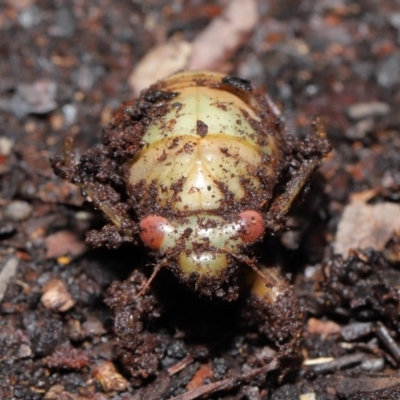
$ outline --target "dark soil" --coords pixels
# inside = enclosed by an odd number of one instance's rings
[[[141,245],[124,245],[116,249],[93,249],[84,244],[87,232],[105,225],[104,217],[86,202],[76,187],[55,176],[48,158],[63,152],[66,136],[73,136],[76,156],[101,143],[103,130],[111,120],[112,111],[133,97],[128,78],[145,54],[174,35],[193,41],[210,23],[224,12],[225,2],[173,1],[66,1],[4,0],[0,5],[0,344],[0,399],[203,399],[400,399],[399,251],[400,214],[397,207],[400,199],[400,2],[391,0],[355,2],[345,1],[258,1],[259,21],[253,30],[221,64],[221,71],[250,80],[253,86],[263,86],[282,111],[288,132],[303,140],[316,116],[322,117],[333,150],[313,178],[307,192],[293,208],[287,225],[292,229],[259,245],[258,254],[267,264],[278,266],[291,281],[303,312],[302,366],[275,364],[275,349],[264,339],[263,330],[278,331],[279,316],[275,314],[276,328],[262,323],[262,314],[249,317],[244,298],[235,302],[200,298],[165,270],[159,273],[146,296],[134,298],[151,270],[151,259]],[[347,205],[354,202],[356,193],[360,202],[357,224],[351,226]],[[390,215],[362,213],[379,205],[389,205]],[[337,234],[338,224],[350,223],[351,238]],[[361,230],[363,215],[372,226],[368,231]],[[141,319],[131,318],[131,307]],[[357,249],[352,243],[369,243]],[[338,248],[350,248],[349,255]],[[291,313],[282,303],[282,312]]]

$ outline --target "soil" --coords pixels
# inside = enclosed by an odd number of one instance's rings
[[[6,0],[0,4],[0,341],[0,399],[116,399],[330,399],[396,399],[400,397],[400,326],[399,322],[400,246],[400,142],[398,110],[400,105],[400,1],[354,3],[349,1],[254,1],[256,12],[243,34],[224,37],[226,25],[237,23],[235,17],[224,18],[229,2],[221,1],[79,1]],[[220,49],[210,68],[246,79],[265,89],[283,115],[287,131],[304,140],[317,116],[322,119],[333,149],[291,211],[287,224],[289,230],[265,240],[256,251],[264,263],[278,267],[290,281],[304,317],[300,322],[291,298],[264,312],[274,317],[263,321],[263,306],[256,306],[257,312],[250,315],[246,296],[236,301],[200,297],[165,270],[159,273],[145,296],[135,297],[151,272],[151,259],[140,243],[121,243],[120,248],[92,248],[84,239],[89,230],[99,229],[107,222],[81,194],[78,188],[55,175],[48,160],[56,154],[66,153],[77,158],[99,144],[116,108],[135,97],[137,71],[152,57],[156,66],[166,67],[158,49],[172,41],[200,46],[210,25],[222,33],[213,39]],[[294,331],[302,322],[301,364],[277,362],[276,349],[265,337],[271,331],[277,344],[285,314],[292,317]],[[109,229],[110,244],[117,233]],[[73,136],[73,155],[70,143],[64,139]]]

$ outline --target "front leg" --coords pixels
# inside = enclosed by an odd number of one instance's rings
[[[320,165],[324,157],[331,151],[331,147],[326,137],[326,131],[321,119],[316,119],[313,125],[313,130],[306,138],[304,142],[298,144],[298,146],[294,145],[292,156],[300,161],[300,166],[297,170],[293,172],[291,178],[287,183],[284,192],[276,197],[271,204],[266,215],[266,228],[273,232],[281,230],[284,226],[287,214],[293,202],[307,182],[312,174]]]
[[[260,275],[251,271],[248,277],[251,286],[250,293],[245,310],[245,318],[270,342],[274,345],[278,352],[277,357],[279,361],[279,367],[283,375],[288,371],[294,369],[300,364],[301,358],[300,350],[302,333],[302,312],[299,306],[297,298],[289,282],[281,274],[279,268],[275,267],[267,267],[261,265],[259,268],[261,272],[271,283],[271,287],[267,287]]]
[[[104,213],[111,223],[106,225],[99,231],[92,231],[88,233],[87,242],[94,247],[106,246],[110,248],[118,248],[122,243],[131,242],[136,242],[139,230],[138,224],[132,220],[128,214],[127,205],[121,201],[121,195],[115,190],[112,176],[105,178],[104,170],[107,169],[108,158],[103,153],[101,149],[93,149],[89,151],[87,156],[81,158],[79,163],[74,163],[73,148],[73,139],[69,136],[64,143],[63,155],[53,157],[50,161],[55,173],[59,176],[78,186],[86,200],[90,202]]]
[[[164,353],[165,341],[166,340],[156,327],[162,313],[162,308],[157,299],[152,293],[147,293],[140,295],[147,283],[146,277],[140,272],[135,270],[128,279],[122,282],[114,282],[109,289],[107,295],[105,302],[113,311],[114,315],[114,331],[116,335],[114,342],[116,355],[123,368],[128,372],[131,377],[131,382],[135,385],[141,385],[143,381],[154,378],[159,368],[159,364]]]

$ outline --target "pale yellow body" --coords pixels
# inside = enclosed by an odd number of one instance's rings
[[[258,119],[253,109],[241,99],[228,91],[201,86],[194,86],[192,78],[202,76],[199,72],[183,73],[187,79],[182,81],[179,74],[166,81],[165,90],[180,92],[170,103],[174,104],[166,115],[150,124],[142,139],[146,144],[133,163],[130,176],[130,183],[136,184],[143,180],[148,183],[157,182],[159,197],[159,204],[163,206],[168,204],[181,211],[206,211],[220,208],[225,196],[218,183],[223,183],[229,191],[234,194],[234,200],[240,200],[246,194],[240,182],[241,178],[245,177],[250,180],[255,191],[260,190],[260,182],[254,171],[262,161],[263,154],[269,155],[277,150],[272,137],[267,146],[261,147],[257,144],[257,134],[244,116],[245,112],[254,120]],[[207,134],[202,138],[198,133],[196,128],[197,120],[207,125]],[[178,194],[173,185],[182,178],[184,179]],[[210,77],[216,81],[220,81],[223,75],[214,74]]]
[[[249,92],[222,83],[224,75],[207,72],[183,72],[162,81],[156,90],[179,93],[167,102],[165,113],[160,117],[154,118],[146,128],[142,140],[144,146],[134,159],[131,167],[129,183],[134,187],[139,184],[156,188],[156,198],[152,197],[162,217],[166,217],[168,221],[155,229],[164,231],[164,238],[160,250],[165,253],[180,253],[175,256],[183,273],[188,275],[194,272],[201,277],[218,277],[228,266],[227,254],[238,254],[242,241],[239,234],[243,228],[240,222],[229,221],[223,216],[228,202],[238,202],[255,193],[263,198],[265,190],[257,172],[267,156],[279,160],[280,152],[275,136],[264,132],[263,139],[253,126],[260,121],[258,114],[260,107],[255,97]],[[276,177],[275,164],[262,165],[263,177],[270,176],[273,181]],[[168,215],[163,215],[161,210],[173,210],[181,215],[168,220]],[[190,229],[190,237],[184,236]],[[240,209],[234,217],[239,218]],[[256,207],[261,211],[262,204]],[[204,223],[210,224],[204,229]]]

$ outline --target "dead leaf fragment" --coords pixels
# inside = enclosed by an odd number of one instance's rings
[[[346,397],[356,394],[362,394],[375,392],[379,390],[383,390],[395,387],[400,385],[400,378],[399,374],[393,374],[387,375],[384,374],[375,376],[371,376],[371,374],[367,374],[363,376],[357,376],[356,378],[343,376],[337,383],[336,387],[339,394]]]
[[[143,57],[132,73],[129,78],[129,84],[135,96],[138,96],[143,89],[145,89],[156,82],[182,69],[186,68],[192,49],[192,45],[187,41],[174,37],[166,42],[154,48]]]
[[[383,250],[386,244],[395,232],[400,230],[400,205],[387,202],[370,205],[365,203],[361,197],[353,198],[351,203],[346,206],[339,224],[334,244],[334,253],[347,257],[350,249],[359,249],[372,248],[376,250]]]
[[[193,43],[186,41],[180,37],[175,36],[164,43],[150,50],[141,60],[129,77],[129,84],[132,89],[134,96],[138,96],[140,92],[156,82],[183,69],[198,70],[204,69],[215,70],[223,70],[230,58],[244,42],[255,27],[258,20],[257,5],[255,0],[244,1],[240,0],[232,0],[221,15],[213,20],[195,39]]]
[[[45,400],[89,400],[89,398],[85,396],[83,396],[73,393],[66,391],[62,385],[57,384],[51,387],[44,397]],[[93,399],[93,397],[90,398]]]
[[[63,230],[48,236],[45,241],[47,248],[46,258],[57,258],[62,256],[69,255],[73,257],[77,257],[83,254],[86,250],[86,246],[83,241],[79,238],[73,233],[67,230]]]
[[[103,388],[104,392],[117,391],[122,391],[126,389],[128,385],[128,381],[120,374],[117,372],[113,363],[109,361],[105,361],[105,362],[98,364],[93,371],[94,377],[99,381]]]
[[[11,257],[2,267],[0,273],[0,303],[3,298],[5,294],[8,287],[9,282],[14,278],[17,272],[18,264],[18,259],[15,257]]]
[[[214,19],[196,38],[193,43],[192,54],[188,65],[188,69],[197,70],[201,69],[220,70],[223,65],[227,62],[247,38],[256,25],[258,21],[257,3],[253,0],[232,0],[229,4],[224,12],[219,17]]]
[[[213,373],[209,365],[207,364],[202,364],[195,374],[194,375],[192,379],[188,384],[187,386],[187,390],[193,390],[199,387],[204,384],[204,382],[207,378],[211,378],[213,377]]]
[[[308,320],[307,327],[307,331],[312,334],[318,334],[322,335],[327,336],[332,334],[341,333],[342,328],[338,324],[333,321],[325,321],[319,320],[315,318],[311,318]]]

